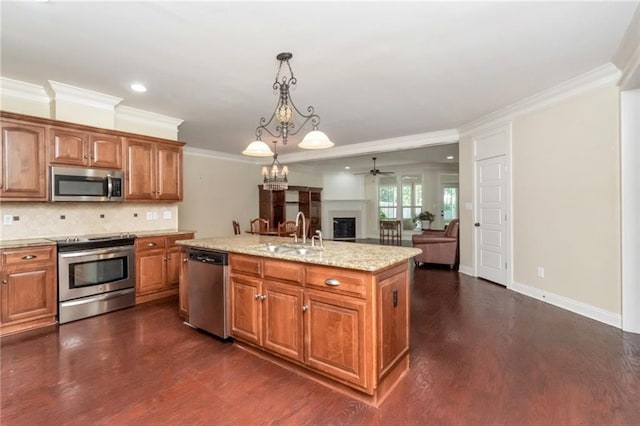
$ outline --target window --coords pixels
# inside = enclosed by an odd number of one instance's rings
[[[458,218],[458,190],[457,186],[445,186],[443,189],[443,214],[444,224],[447,226],[452,219]]]
[[[380,220],[396,219],[398,214],[397,211],[398,207],[397,184],[395,177],[381,177],[379,180],[379,216]]]
[[[393,176],[388,176],[380,177],[378,183],[379,216],[380,220],[391,220],[400,219],[403,223],[403,229],[408,230],[415,229],[417,225],[413,223],[413,219],[422,209],[422,177],[419,175],[407,175],[400,178]]]
[[[402,208],[403,230],[411,230],[419,227],[419,222],[414,223],[412,219],[422,211],[422,178],[418,175],[402,176]]]

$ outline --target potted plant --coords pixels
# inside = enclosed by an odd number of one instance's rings
[[[431,225],[431,223],[435,220],[435,216],[430,212],[428,211],[424,211],[420,213],[415,217],[414,218],[414,222],[420,221],[421,223],[421,227],[423,230],[426,229],[430,229]]]

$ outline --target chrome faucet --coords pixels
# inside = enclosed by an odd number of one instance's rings
[[[302,218],[302,243],[305,244],[306,242],[306,219],[303,212],[302,211],[298,211],[295,221],[295,225],[298,230],[300,215]]]
[[[319,240],[319,247],[320,249],[324,249],[323,243],[323,239],[321,230],[316,230],[316,234],[318,235],[313,235],[311,239],[311,243],[312,247],[316,247],[314,243],[316,238]]]

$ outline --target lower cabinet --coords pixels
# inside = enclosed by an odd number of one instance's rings
[[[194,233],[181,233],[176,234],[142,237],[138,237],[135,242],[136,264],[136,303],[142,303],[177,294],[182,262],[180,247],[174,241],[194,238]]]
[[[189,317],[188,310],[188,256],[185,248],[183,248],[180,254],[181,263],[180,267],[179,278],[179,313],[181,317],[188,321]]]
[[[301,367],[369,395],[374,395],[378,386],[393,370],[397,370],[393,380],[397,380],[408,365],[409,340],[408,289],[409,280],[408,265],[403,263],[378,274],[230,253],[230,330],[233,337],[278,357],[291,361]]]
[[[2,281],[0,295],[0,334],[3,335],[48,325],[55,324],[57,311],[56,296],[56,246],[39,246],[27,248],[5,249],[0,252],[1,259],[0,276]]]

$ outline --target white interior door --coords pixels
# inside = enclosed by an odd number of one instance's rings
[[[507,260],[508,256],[507,237],[508,233],[506,221],[507,202],[506,198],[507,194],[506,155],[476,161],[477,208],[476,215],[476,252],[477,276],[503,285],[507,285]]]

